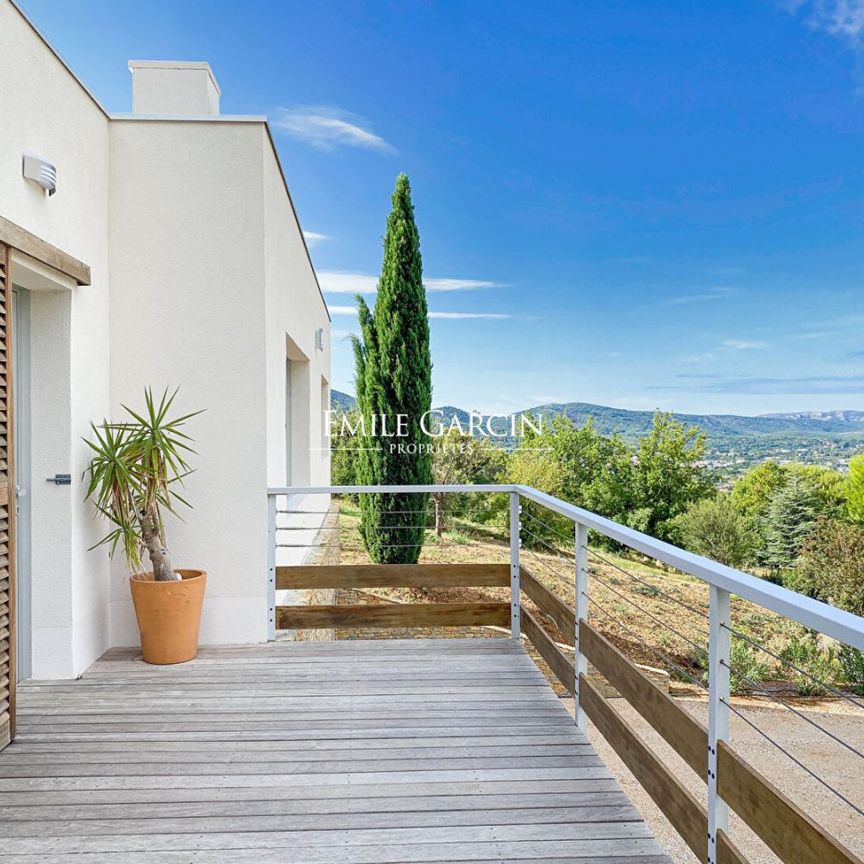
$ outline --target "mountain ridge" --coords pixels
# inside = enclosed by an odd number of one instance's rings
[[[797,461],[844,469],[852,455],[864,451],[864,411],[837,410],[833,411],[805,411],[758,415],[672,413],[676,419],[688,426],[695,426],[706,435],[705,464],[720,474],[734,477],[753,465],[771,458],[781,462]],[[564,403],[547,403],[516,412],[543,416],[545,423],[556,415],[567,415],[576,426],[582,426],[590,419],[599,433],[606,435],[618,434],[630,443],[649,432],[653,423],[654,411],[641,411],[577,402]],[[444,406],[437,409],[442,412],[442,422],[446,427],[455,416],[464,430],[468,429],[469,412],[454,406]],[[333,390],[333,405],[344,411],[355,406],[354,396]],[[508,449],[516,445],[517,440],[508,437],[495,440]]]
[[[710,436],[739,437],[767,436],[820,437],[828,433],[835,437],[844,437],[848,435],[864,435],[864,411],[838,410],[788,412],[757,415],[673,413],[674,417],[687,425],[697,426]],[[653,421],[654,411],[617,408],[593,403],[574,402],[560,403],[554,402],[533,406],[517,413],[539,414],[546,417],[564,414],[580,426],[591,417],[597,429],[604,434],[620,434],[625,437],[635,437],[649,430]],[[334,389],[331,394],[332,405],[346,411],[356,406],[355,397]],[[446,405],[434,408],[442,412],[446,423],[455,415],[464,423],[470,412],[455,406]]]

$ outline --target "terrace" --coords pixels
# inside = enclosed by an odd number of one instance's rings
[[[227,862],[429,862],[554,861],[662,864],[667,857],[588,739],[601,735],[696,857],[707,864],[777,859],[796,864],[857,862],[864,822],[849,821],[842,840],[830,833],[826,807],[804,807],[796,775],[783,763],[776,778],[754,769],[736,746],[729,721],[748,717],[729,696],[730,638],[738,634],[732,597],[864,650],[863,619],[682,550],[524,486],[297,488],[269,490],[270,645],[202,649],[197,660],[177,667],[147,667],[134,650],[112,649],[77,682],[27,682],[18,689],[18,738],[0,757],[0,861],[49,863]],[[331,495],[398,493],[506,496],[509,515],[507,561],[484,563],[393,565],[298,563],[310,546],[338,548],[337,526],[322,522]],[[704,616],[709,654],[706,690],[707,726],[673,698],[601,632],[604,617],[617,614],[601,597],[601,575],[588,542],[592,530],[700,581],[707,595],[705,614],[670,595],[664,623],[674,633],[684,613]],[[492,598],[455,602],[294,605],[291,592],[395,588],[488,589]],[[498,638],[357,639],[320,642],[276,641],[278,631],[459,628]],[[553,545],[569,595],[551,590],[538,565],[548,559],[528,554],[528,535],[563,519],[571,530]],[[817,780],[854,821],[861,811],[816,765],[804,765],[809,780]],[[852,774],[861,770],[860,744],[827,731],[848,754]],[[532,658],[574,699],[575,719]],[[674,757],[647,741],[649,727]],[[790,742],[772,741],[781,760]]]

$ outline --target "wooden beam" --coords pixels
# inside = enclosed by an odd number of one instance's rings
[[[593,665],[609,682],[676,751],[701,779],[705,780],[707,767],[707,750],[708,742],[706,729],[645,675],[621,652],[589,624],[584,621],[580,623],[580,648]]]
[[[768,780],[745,762],[722,740],[718,749],[718,764],[717,771],[718,793],[727,803],[772,850],[782,861],[797,864],[862,864],[861,859],[799,808]]]
[[[509,564],[446,564],[382,565],[357,565],[277,566],[276,571],[276,590],[297,589],[341,588],[347,589],[407,587],[415,588],[478,587],[510,587]]]
[[[433,627],[438,626],[480,626],[489,625],[505,627],[510,623],[510,604],[501,602],[456,603],[378,604],[343,606],[276,606],[276,629],[357,628]]]
[[[89,266],[40,238],[36,235],[0,216],[0,241],[17,250],[62,273],[74,279],[78,285],[91,285],[91,274]]]
[[[523,606],[520,611],[522,631],[533,645],[552,671],[568,692],[572,694],[574,689],[575,673],[573,664],[560,650],[554,642],[543,629],[535,617]]]
[[[551,619],[560,632],[571,639],[575,631],[575,613],[570,607],[537,579],[526,567],[522,566],[520,580],[522,589],[525,593],[535,604],[540,612]]]
[[[717,830],[717,864],[746,864],[746,860],[743,855],[732,842],[725,832],[721,829]]]
[[[689,847],[703,864],[707,859],[707,815],[697,800],[629,726],[624,719],[583,674],[580,678],[580,703],[588,716]],[[724,837],[722,864],[742,864],[743,860],[729,841]]]

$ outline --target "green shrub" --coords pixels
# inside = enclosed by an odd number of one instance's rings
[[[771,666],[761,658],[760,652],[742,640],[733,638],[730,647],[730,693],[737,695],[748,692],[753,689],[753,684],[758,684],[770,676]],[[697,649],[693,647],[689,653],[688,658],[689,665],[698,670],[702,670],[701,679],[704,684],[708,684],[709,679],[708,670],[709,654],[707,648]],[[674,671],[669,675],[675,680],[690,680],[679,671]],[[699,679],[699,672],[692,677]]]
[[[793,635],[790,639],[789,644],[781,651],[780,656],[782,660],[799,668],[788,668],[789,677],[797,694],[804,696],[822,696],[826,691],[819,681],[832,684],[841,672],[836,650],[832,647],[824,651],[812,638],[803,638]]]
[[[843,522],[836,519],[823,519],[802,549],[799,571],[802,580],[812,594],[856,615],[864,615],[864,527]]]
[[[678,536],[685,547],[694,552],[733,567],[743,567],[755,558],[758,540],[755,520],[739,511],[730,495],[722,493],[716,496],[690,503],[685,512],[675,518],[674,522]]]
[[[850,646],[843,645],[839,651],[839,660],[843,678],[848,687],[858,696],[864,696],[864,653]]]
[[[744,641],[733,638],[730,647],[730,692],[737,695],[752,690],[754,684],[759,684],[770,676],[771,668],[758,650]]]

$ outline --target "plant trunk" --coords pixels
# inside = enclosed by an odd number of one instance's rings
[[[157,506],[154,502],[142,513],[141,524],[142,535],[147,549],[153,570],[155,581],[178,581],[181,577],[174,571],[169,554],[165,546],[161,535],[159,518]]]
[[[435,493],[433,496],[435,524],[435,532],[437,537],[441,539],[444,528],[444,510],[443,493]]]

